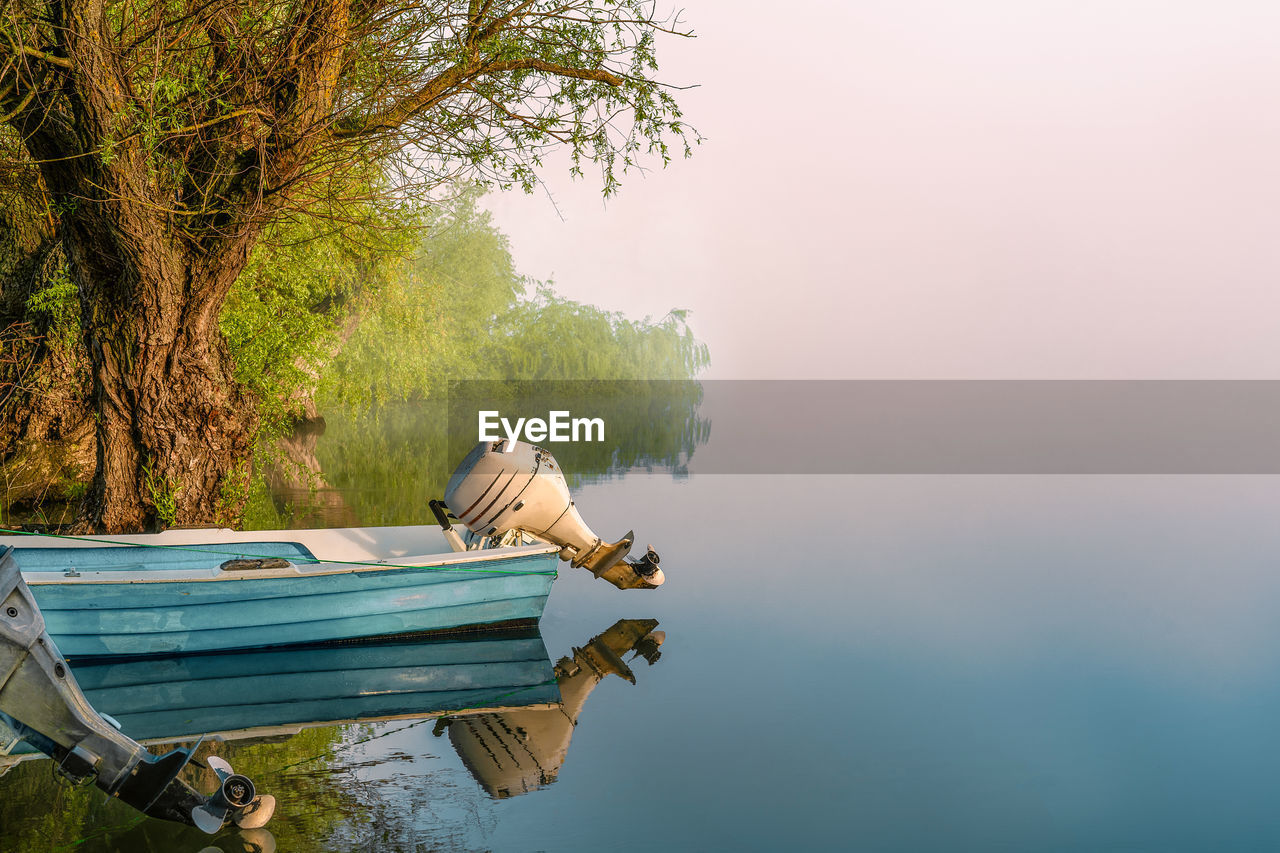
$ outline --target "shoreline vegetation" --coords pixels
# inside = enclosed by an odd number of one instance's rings
[[[524,376],[581,366],[537,334],[552,328],[581,336],[590,376],[629,364],[649,367],[649,343],[673,340],[697,363],[682,315],[636,324],[535,287],[527,300],[510,296],[522,282],[492,243],[485,245],[470,185],[533,192],[547,159],[562,152],[574,177],[595,171],[608,198],[627,175],[690,153],[701,137],[682,117],[676,86],[658,77],[658,44],[693,36],[679,14],[643,0],[505,0],[465,3],[303,0],[203,3],[65,1],[54,8],[9,2],[0,13],[0,318],[0,454],[7,466],[0,486],[47,496],[52,483],[76,502],[76,531],[118,533],[177,526],[236,523],[249,497],[261,442],[327,399],[362,405],[399,396],[426,397],[440,374]],[[478,241],[449,243],[451,229]],[[90,443],[93,474],[83,478]]]
[[[218,522],[253,527],[422,523],[427,520],[426,501],[447,476],[444,397],[448,382],[462,380],[600,380],[605,394],[610,383],[649,379],[692,379],[710,362],[707,347],[696,339],[682,310],[638,321],[556,295],[553,285],[520,275],[506,239],[481,206],[481,188],[466,185],[440,204],[397,219],[371,218],[358,228],[326,229],[317,221],[285,226],[253,256],[223,307],[220,326],[232,354],[236,377],[251,394],[259,423],[254,453],[239,516]],[[58,252],[52,252],[41,285],[20,304],[4,303],[3,362],[0,366],[0,526],[32,525],[52,529],[69,528],[95,472],[93,412],[77,295]],[[353,485],[361,471],[407,497],[375,519],[333,487]],[[146,480],[161,526],[174,523],[172,492],[183,486],[151,476]],[[608,475],[609,460],[583,459],[583,477]],[[663,463],[669,467],[695,444],[677,440]],[[677,439],[693,414],[692,400],[670,427]],[[327,428],[336,453],[317,450]]]

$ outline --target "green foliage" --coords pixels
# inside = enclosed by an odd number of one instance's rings
[[[701,137],[688,125],[670,91],[657,82],[656,32],[689,36],[676,19],[663,20],[649,0],[535,0],[529,3],[500,3],[485,7],[496,18],[519,4],[511,26],[499,28],[475,47],[478,64],[511,67],[509,72],[479,76],[469,84],[470,94],[445,101],[425,117],[432,154],[442,162],[470,168],[472,176],[506,187],[518,186],[531,193],[538,183],[537,171],[547,150],[560,144],[568,149],[572,174],[579,177],[588,163],[598,167],[606,197],[618,191],[621,175],[638,165],[643,155],[657,156],[664,165],[671,159],[673,147],[686,157]],[[462,38],[457,37],[430,41],[420,53],[429,68],[466,65]],[[604,73],[575,75],[558,79],[542,70],[549,67],[587,69]],[[438,21],[463,17],[455,12],[443,11]]]
[[[345,506],[360,525],[371,526],[433,523],[427,502],[441,495],[450,471],[446,430],[447,406],[439,400],[416,403],[393,403],[368,409],[342,408],[326,413],[327,429],[317,447],[317,456],[327,482],[343,496]]]
[[[447,379],[475,370],[487,346],[490,327],[524,290],[524,279],[516,272],[506,237],[493,226],[488,213],[477,208],[478,190],[472,187],[424,218],[425,234],[412,261],[400,268],[400,276],[386,282],[360,319],[359,327],[325,373],[322,391],[326,400],[360,405],[391,400],[432,397],[442,392]]]
[[[32,293],[27,299],[25,305],[27,316],[43,330],[48,343],[64,357],[68,357],[77,344],[80,333],[80,306],[77,288],[64,265],[59,265],[42,288]]]
[[[167,476],[158,475],[148,463],[143,469],[143,488],[150,502],[154,508],[157,519],[166,527],[174,525],[177,520],[177,498],[182,486],[179,482]]]
[[[485,355],[491,364],[491,372],[498,378],[537,380],[593,379],[608,380],[687,379],[695,376],[709,364],[709,349],[695,338],[687,323],[687,311],[674,310],[659,321],[631,321],[619,312],[612,312],[557,296],[549,286],[539,286],[534,299],[516,302],[498,320]]]
[[[494,226],[488,213],[478,208],[478,192],[472,188],[426,220],[427,234],[403,276],[384,285],[351,339],[326,372],[321,387],[327,401],[353,405],[439,397],[450,379],[590,379],[611,380],[692,378],[709,364],[708,349],[693,336],[684,311],[673,311],[660,320],[631,321],[623,315],[557,296],[549,285],[534,283],[534,297],[524,296],[530,282],[516,271],[507,238]]]
[[[364,205],[348,213],[348,220],[338,225],[316,218],[279,223],[259,246],[229,295],[221,316],[221,327],[235,360],[237,378],[259,398],[264,432],[269,435],[283,432],[302,412],[307,401],[311,399],[322,371],[340,345],[344,325],[357,320],[365,304],[400,267],[418,227],[415,214],[387,206]]]
[[[225,304],[220,323],[234,358],[237,377],[258,399],[263,427],[255,480],[236,472],[222,480],[218,520],[230,524],[243,506],[246,523],[259,527],[285,527],[297,520],[288,507],[274,504],[260,474],[268,465],[299,467],[270,440],[285,436],[316,397],[332,428],[324,446],[361,461],[353,468],[330,456],[324,459],[324,475],[304,467],[291,473],[346,490],[364,476],[399,494],[397,473],[416,471],[413,488],[387,501],[386,508],[357,507],[365,522],[419,519],[427,497],[437,497],[452,457],[441,430],[428,447],[419,447],[432,420],[420,417],[420,406],[400,410],[389,404],[422,400],[443,401],[451,380],[684,379],[693,377],[708,363],[707,351],[689,329],[684,312],[674,311],[659,321],[639,321],[557,296],[549,286],[533,283],[533,297],[524,294],[531,283],[517,272],[508,241],[479,205],[481,190],[470,186],[446,204],[426,212],[369,205],[350,212],[341,228],[319,219],[281,223],[258,248]],[[25,304],[26,311],[72,361],[79,336],[79,297],[63,266]],[[664,467],[675,467],[692,446],[686,423],[692,404],[679,403],[658,437],[636,438],[633,455],[649,453]],[[143,488],[163,524],[175,523],[177,486],[144,472]],[[592,476],[638,460],[591,457],[575,460],[575,469]],[[600,448],[570,450],[590,455]]]
[[[247,460],[229,471],[220,484],[216,523],[231,527],[235,525],[249,498],[252,480],[252,471],[251,466]]]
[[[69,149],[56,167],[71,173],[89,162],[106,172],[139,172],[127,185],[155,210],[171,214],[167,227],[201,237],[226,234],[229,219],[245,224],[262,213],[254,186],[265,174],[278,210],[308,210],[318,188],[337,175],[339,185],[374,161],[396,173],[407,192],[427,191],[461,176],[531,192],[546,153],[565,148],[573,174],[598,166],[605,195],[617,192],[621,175],[648,158],[665,163],[700,140],[674,100],[673,89],[658,82],[657,50],[660,38],[692,36],[682,22],[647,0],[517,0],[390,3],[376,0],[351,6],[312,5],[291,0],[197,4],[145,1],[91,5],[74,18],[94,17],[92,42],[109,52],[123,75],[121,87],[102,87],[77,50],[68,59],[14,62],[15,84],[0,93],[0,108],[18,127],[39,125],[41,116],[57,118],[40,131]],[[7,6],[6,36],[11,44],[63,45],[84,35],[32,3]],[[94,185],[78,176],[68,200],[95,197]],[[69,85],[49,88],[47,78],[55,68]],[[257,167],[246,170],[246,152],[256,150]],[[23,91],[46,92],[40,99],[20,99]],[[82,120],[102,109],[105,121]]]
[[[351,222],[353,198],[372,208],[427,198],[462,175],[488,185],[534,187],[545,154],[567,149],[573,174],[598,165],[606,196],[618,189],[619,176],[648,156],[663,162],[698,138],[657,76],[657,39],[690,34],[679,20],[645,0],[500,0],[493,2],[310,4],[286,0],[200,4],[148,2],[72,4],[54,16],[38,4],[11,4],[5,24],[12,60],[0,107],[15,132],[0,132],[0,153],[13,167],[0,180],[1,207],[27,211],[25,230],[56,232],[77,257],[102,260],[74,267],[78,276],[132,274],[158,283],[174,297],[175,318],[223,293],[212,284],[239,271],[245,245],[267,236],[222,308],[222,329],[235,356],[236,378],[260,402],[266,434],[280,434],[308,405],[321,385],[332,400],[429,398],[449,376],[501,376],[505,370],[613,375],[640,338],[660,351],[662,339],[674,340],[686,366],[701,363],[679,318],[633,324],[607,316],[591,332],[606,347],[527,366],[513,356],[538,314],[576,308],[541,292],[527,304],[504,241],[473,208],[446,211],[408,271],[397,269],[408,252],[373,244],[372,234],[408,235],[416,212],[356,229],[355,249],[326,230],[334,222]],[[97,323],[140,329],[134,307],[107,304],[108,282],[80,281],[82,299],[97,303],[82,317],[87,333]],[[132,249],[142,231],[182,249],[189,268]],[[120,73],[110,87],[98,79],[103,56]],[[340,354],[353,324],[362,318],[358,341]],[[126,372],[137,347],[119,351]],[[154,412],[139,404],[139,422],[153,421]]]
[[[0,465],[18,464],[27,452],[65,459],[70,466],[57,466],[66,473],[81,466],[71,461],[78,455],[51,448],[47,455],[28,445],[75,434],[86,416],[90,380],[88,352],[82,340],[80,300],[60,245],[49,238],[22,246],[0,238],[0,254],[12,249],[16,253],[0,258],[0,459]],[[61,494],[61,484],[54,480],[50,491],[38,490],[43,495]],[[0,214],[0,233],[13,237],[15,232],[6,232],[4,217]]]
[[[263,476],[255,475],[248,484],[248,494],[236,526],[244,530],[279,530],[308,526],[294,524],[294,520],[287,505],[278,506]]]

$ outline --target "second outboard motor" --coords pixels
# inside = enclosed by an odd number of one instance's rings
[[[550,452],[538,446],[505,439],[477,444],[452,474],[443,499],[451,511],[473,533],[483,536],[499,536],[515,528],[562,547],[560,557],[621,588],[655,588],[664,582],[657,555],[651,549],[642,560],[633,563],[623,560],[633,546],[634,534],[630,531],[616,543],[606,543],[586,525],[574,504],[560,468]]]

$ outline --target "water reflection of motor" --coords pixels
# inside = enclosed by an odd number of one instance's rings
[[[661,657],[659,649],[666,635],[656,630],[657,620],[621,620],[557,663],[555,672],[561,695],[561,705],[548,709],[520,709],[438,720],[434,731],[437,736],[447,730],[453,746],[474,778],[492,797],[503,798],[522,794],[554,782],[564,761],[579,716],[588,696],[607,675],[615,674],[634,684],[636,677],[622,656],[633,651],[631,661],[640,656],[651,665]]]
[[[212,834],[231,821],[247,829],[265,826],[275,808],[273,796],[258,796],[250,779],[234,773],[224,760],[209,758],[209,765],[219,777],[219,788],[209,797],[202,796],[177,776],[192,759],[192,749],[177,749],[158,757],[118,730],[111,720],[98,713],[84,697],[73,674],[46,631],[43,617],[12,556],[12,547],[0,554],[0,674],[0,752],[6,753],[21,739],[55,760],[57,773],[74,784],[95,784],[106,793],[154,817],[194,825]]]

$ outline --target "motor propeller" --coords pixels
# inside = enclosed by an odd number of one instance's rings
[[[241,829],[255,829],[265,826],[272,816],[276,806],[276,799],[271,795],[258,795],[251,780],[245,776],[235,773],[228,761],[216,756],[206,758],[207,765],[214,771],[219,780],[219,789],[203,804],[194,808],[191,813],[192,822],[200,829],[209,834],[217,833],[226,823],[229,817]]]

